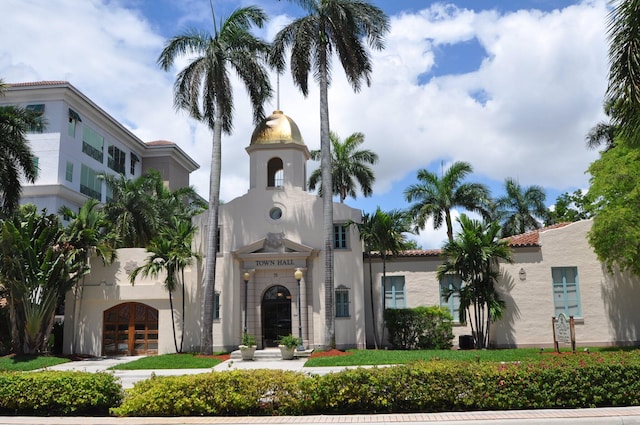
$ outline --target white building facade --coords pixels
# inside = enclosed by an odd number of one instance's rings
[[[334,307],[326,309],[321,197],[306,191],[309,151],[294,120],[277,110],[256,127],[246,149],[250,159],[248,192],[220,206],[213,337],[215,351],[236,350],[245,331],[257,338],[259,348],[274,346],[282,335],[302,335],[304,348],[324,348],[327,312],[335,321],[335,343],[338,348],[372,348],[374,331],[384,337],[383,307],[401,308],[438,305],[445,307],[457,318],[459,304],[455,295],[446,300],[445,291],[460,284],[453,279],[437,281],[437,267],[443,262],[438,250],[407,251],[386,263],[386,278],[380,258],[373,256],[371,275],[355,225],[361,221],[361,211],[340,203],[334,203]],[[506,303],[505,316],[492,325],[490,342],[493,347],[553,346],[552,318],[562,312],[574,317],[577,345],[631,345],[640,342],[640,311],[635,307],[640,297],[640,280],[621,272],[608,273],[587,242],[590,220],[556,226],[510,238],[514,264],[502,264],[498,290]],[[75,209],[92,196],[105,202],[110,195],[95,177],[99,172],[118,173],[134,179],[150,167],[159,171],[171,189],[188,185],[188,175],[198,167],[176,144],[164,141],[142,142],[66,81],[11,85],[1,104],[18,104],[43,113],[47,121],[46,131],[28,135],[41,172],[35,184],[25,185],[23,202],[32,202],[55,213],[63,204]],[[199,351],[202,328],[204,259],[185,269],[185,285],[174,292],[174,322],[162,278],[140,278],[131,286],[128,274],[147,259],[144,249],[120,249],[117,262],[107,267],[94,258],[91,274],[85,278],[80,296],[68,293],[65,312],[64,352],[94,355],[135,354],[159,354],[175,352],[173,326],[184,351]],[[194,241],[194,248],[205,256],[206,216],[196,217],[199,230]],[[471,334],[468,324],[454,323],[455,336]]]

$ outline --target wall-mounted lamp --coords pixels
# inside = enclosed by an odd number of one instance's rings
[[[524,268],[521,268],[518,274],[519,275],[519,279],[522,281],[526,280],[526,272]]]

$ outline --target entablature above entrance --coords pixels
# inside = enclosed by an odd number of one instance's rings
[[[285,238],[283,233],[269,233],[266,237],[237,250],[232,252],[234,258],[242,261],[244,269],[275,268],[305,268],[307,265],[307,260],[318,255],[319,250],[313,248],[306,245],[295,242]]]

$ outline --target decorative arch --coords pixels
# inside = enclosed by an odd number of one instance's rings
[[[278,157],[274,157],[268,161],[267,168],[268,177],[267,180],[267,187],[283,187],[284,182],[283,179],[284,178],[283,171],[283,163],[282,159]]]
[[[103,312],[103,327],[102,350],[103,355],[153,355],[158,354],[158,310],[145,304],[133,302],[119,304]]]
[[[270,287],[264,292],[262,300],[262,325],[263,347],[274,347],[278,345],[278,340],[282,337],[291,334],[292,330],[292,298],[288,289],[281,285],[275,285]]]

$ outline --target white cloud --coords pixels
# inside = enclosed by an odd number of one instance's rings
[[[538,184],[560,190],[587,186],[588,177],[583,172],[598,153],[584,149],[584,137],[590,127],[603,118],[601,108],[607,73],[606,38],[606,1],[586,2],[549,13],[523,11],[501,15],[496,12],[475,12],[435,6],[414,14],[407,13],[392,17],[392,29],[383,52],[374,52],[372,86],[354,94],[336,63],[329,98],[331,127],[343,137],[358,130],[366,134],[366,147],[377,152],[381,159],[375,169],[377,181],[373,192],[381,196],[388,192],[405,190],[393,183],[441,158],[469,161],[486,178],[501,181],[507,176],[518,178],[523,185]],[[88,0],[2,0],[0,14],[8,17],[0,28],[0,77],[9,82],[64,79],[69,81],[145,141],[164,139],[175,141],[202,166],[192,177],[192,182],[203,196],[208,196],[211,131],[172,109],[172,82],[183,61],[170,72],[161,71],[155,62],[165,40],[141,13],[122,8],[137,2]],[[223,198],[227,201],[248,191],[248,157],[244,149],[248,145],[253,127],[245,89],[236,84],[234,134],[223,138]],[[436,77],[421,85],[418,78],[435,65],[434,47],[466,41],[476,37],[488,54],[477,71],[465,74]],[[318,149],[319,119],[317,86],[310,76],[310,97],[303,98],[287,73],[280,78],[280,107],[298,123],[309,149]],[[274,15],[264,33],[272,36],[289,18]],[[424,247],[439,246],[435,232],[426,230]],[[471,94],[483,91],[489,96],[485,105],[477,102]],[[197,22],[198,15],[175,17],[187,23]],[[276,108],[275,99],[266,108],[267,114]],[[197,12],[204,17],[204,7]]]

